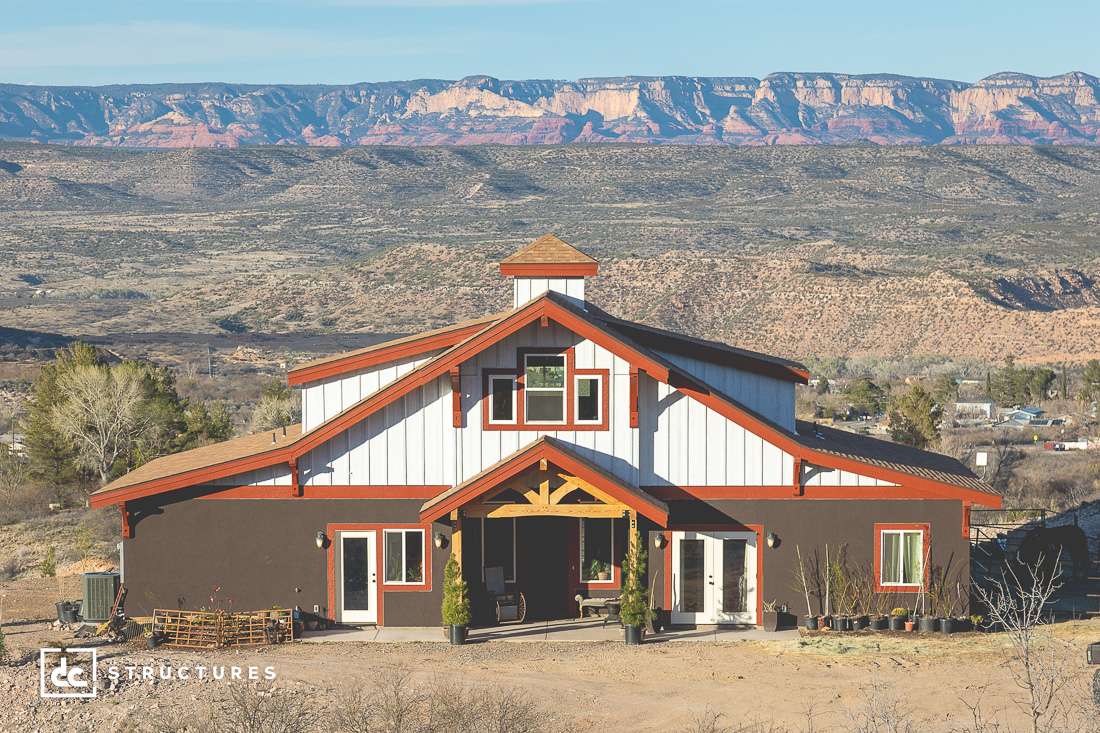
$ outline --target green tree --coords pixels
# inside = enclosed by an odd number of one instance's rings
[[[815,390],[817,394],[822,395],[828,394],[830,391],[829,379],[823,375],[815,382]]]
[[[262,398],[279,399],[290,399],[293,394],[292,389],[281,381],[276,379],[261,386],[261,394]]]
[[[1086,400],[1090,400],[1095,396],[1100,394],[1100,360],[1094,359],[1087,362],[1082,378],[1084,385],[1081,394]]]
[[[1052,369],[1042,367],[1027,370],[1027,378],[1026,382],[1029,395],[1036,401],[1040,401],[1046,399],[1050,390],[1056,379],[1056,374]]]
[[[841,392],[848,398],[853,408],[858,414],[872,416],[882,411],[886,402],[886,391],[874,383],[870,377],[861,377]]]
[[[622,580],[620,614],[623,623],[632,626],[644,626],[649,619],[651,614],[648,604],[648,594],[646,578],[647,566],[647,553],[646,544],[640,532],[636,530],[632,533],[629,550],[623,559],[621,569]]]
[[[918,385],[911,388],[909,392],[896,399],[889,414],[891,437],[895,442],[923,449],[938,442],[940,425],[942,421],[943,407],[937,403],[931,394]]]
[[[932,388],[932,393],[937,402],[944,405],[955,400],[958,394],[959,386],[957,381],[953,375],[947,374],[941,374],[936,379]]]
[[[468,591],[468,585],[461,575],[461,569],[453,552],[445,566],[442,611],[442,621],[445,626],[465,626],[469,624],[471,615]]]

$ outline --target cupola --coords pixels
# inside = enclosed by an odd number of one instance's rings
[[[500,266],[501,275],[514,277],[514,307],[519,307],[548,291],[559,293],[580,307],[585,308],[585,277],[597,275],[598,264],[596,260],[551,234],[547,234],[501,261]]]

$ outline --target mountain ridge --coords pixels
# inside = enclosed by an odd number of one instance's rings
[[[590,77],[573,80],[503,80],[481,74],[454,80],[427,79],[342,85],[274,85],[213,82],[83,86],[39,86],[0,84],[0,140],[115,147],[234,147],[244,145],[530,145],[575,142],[618,142],[717,145],[847,144],[910,145],[959,144],[1100,144],[1100,78],[1074,71],[1043,78],[1017,72],[1000,72],[973,83],[905,75],[777,72],[763,78],[667,76]]]

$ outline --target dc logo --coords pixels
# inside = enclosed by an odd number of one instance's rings
[[[41,648],[40,653],[40,695],[44,698],[94,698],[98,694],[94,683],[97,678],[97,650],[93,648]]]

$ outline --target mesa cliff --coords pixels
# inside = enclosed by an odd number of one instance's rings
[[[485,75],[457,81],[423,80],[333,86],[265,85],[209,83],[75,87],[0,85],[0,140],[99,146],[140,147],[232,147],[246,145],[523,145],[580,142],[671,143],[713,145],[840,144],[917,145],[940,144],[1100,144],[1100,78],[1073,72],[1048,78],[1003,72],[974,83],[881,74],[775,73],[761,80],[744,77],[637,77],[581,79],[574,81],[502,81]]]

